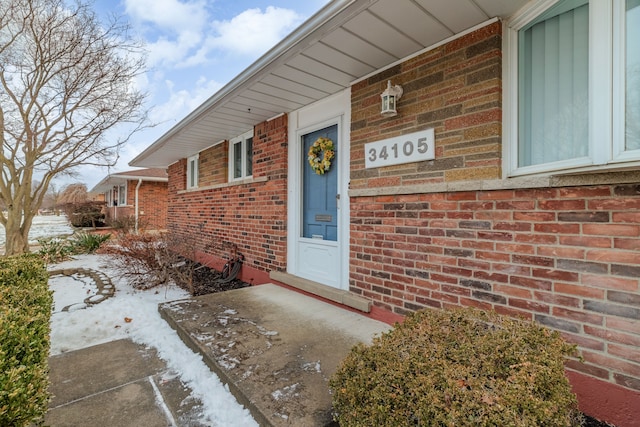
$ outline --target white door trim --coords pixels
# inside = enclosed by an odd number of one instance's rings
[[[350,89],[289,114],[288,170],[287,273],[304,277],[300,269],[301,261],[300,254],[302,202],[302,176],[301,161],[303,154],[301,150],[301,139],[304,134],[333,125],[338,124],[338,193],[340,197],[338,204],[338,227],[337,256],[338,260],[337,271],[333,279],[323,283],[322,277],[307,278],[339,289],[348,290],[349,264],[349,225],[350,207],[348,195],[348,189],[350,165]],[[334,244],[337,242],[324,242],[320,244]]]

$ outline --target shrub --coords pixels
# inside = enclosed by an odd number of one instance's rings
[[[410,315],[392,330],[376,338],[371,346],[357,345],[330,379],[336,420],[342,427],[359,426],[566,426],[581,425],[576,399],[564,374],[564,357],[575,353],[575,347],[567,344],[557,332],[552,332],[536,324],[473,309],[460,309],[451,311],[426,310]]]
[[[73,252],[77,254],[82,253],[94,253],[102,244],[110,239],[111,234],[96,234],[83,232],[74,235],[71,239],[70,243],[73,249]]]
[[[107,222],[109,226],[121,233],[134,233],[136,230],[136,221],[135,216],[122,216],[117,218],[110,218]],[[142,218],[139,218],[138,229],[143,229],[144,226]]]
[[[73,248],[66,239],[53,238],[49,239],[38,239],[39,248],[38,253],[42,258],[45,263],[55,263],[63,261],[69,258],[73,253]]]
[[[49,353],[49,323],[53,300],[52,295],[48,288],[48,275],[43,262],[36,254],[0,259],[0,426],[25,426],[41,420],[46,412],[49,399],[48,386],[49,382],[47,358]]]
[[[164,284],[168,284],[171,279],[179,286],[193,294],[193,276],[196,264],[193,260],[195,256],[193,244],[188,239],[172,234],[158,234],[142,233],[140,234],[121,234],[115,244],[106,247],[105,252],[112,255],[113,265],[123,277],[130,281],[134,287],[141,289],[149,289]]]
[[[79,201],[66,203],[62,207],[62,208],[70,222],[75,227],[103,227],[105,224],[105,214],[101,212],[105,205],[105,202],[91,201]]]
[[[57,263],[69,259],[71,255],[78,254],[88,254],[96,252],[101,246],[105,242],[110,239],[111,234],[97,234],[82,232],[74,235],[69,239],[60,239],[58,238],[37,240],[40,247],[38,253],[46,263]]]

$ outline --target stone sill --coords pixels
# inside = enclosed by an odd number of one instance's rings
[[[564,175],[552,175],[519,177],[491,180],[479,180],[459,181],[444,183],[436,183],[402,186],[378,188],[355,189],[349,190],[349,197],[364,197],[394,195],[404,195],[428,193],[442,193],[472,191],[490,191],[520,189],[547,188],[600,185],[640,183],[640,170],[632,171],[613,171]]]
[[[177,194],[182,194],[191,193],[210,190],[226,188],[241,185],[267,182],[270,179],[267,177],[259,177],[257,178],[253,178],[238,180],[220,184],[198,187],[190,189],[182,190],[177,191]]]
[[[366,313],[371,312],[371,301],[348,291],[338,289],[290,274],[276,271],[270,271],[270,278],[276,281],[306,292]]]

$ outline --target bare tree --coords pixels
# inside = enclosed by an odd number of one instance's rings
[[[58,204],[74,204],[86,202],[88,199],[88,193],[86,185],[81,183],[68,184],[64,189],[63,189],[58,198]]]
[[[0,214],[0,222],[6,230],[6,255],[28,252],[28,235],[32,221],[54,177],[73,174],[76,167],[82,165],[110,166],[116,163],[119,148],[138,130],[146,125],[146,114],[142,107],[146,96],[135,87],[134,79],[145,71],[143,46],[129,36],[128,26],[115,19],[108,23],[101,23],[89,5],[80,1],[69,7],[64,0],[3,0],[0,4],[0,140],[2,147],[0,154],[0,200],[7,211]],[[117,130],[125,133],[116,137]]]

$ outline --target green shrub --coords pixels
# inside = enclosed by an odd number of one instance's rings
[[[82,253],[94,253],[105,242],[111,238],[111,234],[96,234],[83,232],[74,235],[71,239],[70,243],[73,249],[73,252],[77,254]]]
[[[47,357],[49,353],[49,323],[53,301],[52,294],[48,287],[48,275],[42,259],[35,254],[0,259],[0,426],[25,426],[42,419],[47,410],[49,399],[48,386],[49,382]]]
[[[52,238],[50,239],[42,239],[38,240],[39,248],[38,253],[43,259],[45,263],[55,263],[63,261],[69,258],[74,253],[74,249],[66,239]]]
[[[577,401],[564,374],[564,357],[575,353],[575,347],[567,344],[557,332],[552,332],[536,324],[473,309],[460,309],[451,311],[426,310],[410,315],[392,330],[376,338],[371,346],[357,345],[330,379],[336,420],[342,427],[363,426],[566,426],[580,425],[581,417],[577,409]]]
[[[97,234],[82,232],[74,235],[69,239],[58,239],[58,238],[38,240],[40,247],[38,254],[43,258],[46,263],[55,263],[63,261],[67,259],[72,255],[77,254],[86,254],[94,253],[105,242],[110,239],[111,234]]]

